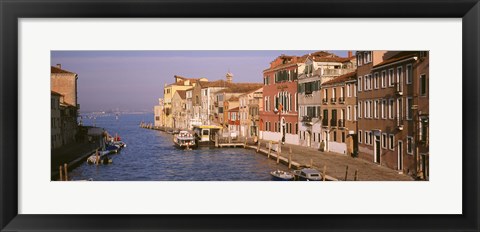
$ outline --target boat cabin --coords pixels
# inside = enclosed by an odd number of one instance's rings
[[[194,126],[193,129],[197,137],[200,142],[210,142],[215,140],[215,134],[223,128],[219,126],[209,125],[203,125],[201,126]]]

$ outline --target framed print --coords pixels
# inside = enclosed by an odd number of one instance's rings
[[[99,230],[165,231],[186,230],[283,230],[290,231],[431,230],[478,231],[478,220],[478,125],[479,1],[379,1],[375,2],[327,1],[270,1],[248,2],[222,1],[45,1],[34,1],[1,1],[1,155],[1,202],[0,227],[2,231]]]

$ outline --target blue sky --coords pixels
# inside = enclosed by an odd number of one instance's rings
[[[234,74],[234,82],[262,82],[262,70],[269,68],[269,63],[281,54],[292,55],[303,55],[319,50],[303,51],[295,50],[283,51],[279,50],[257,51],[207,51],[196,50],[192,51],[51,51],[51,65],[61,64],[63,69],[74,72],[78,74],[78,99],[82,112],[116,109],[123,111],[152,111],[159,97],[163,97],[163,85],[172,83],[174,75],[189,77],[205,77],[211,80],[223,79],[228,71]],[[346,56],[347,51],[330,51],[341,56]]]

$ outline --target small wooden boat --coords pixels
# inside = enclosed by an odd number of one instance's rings
[[[273,180],[285,181],[289,181],[294,180],[294,175],[292,173],[283,171],[281,170],[278,170],[270,172],[271,175]]]
[[[98,163],[106,164],[111,163],[112,163],[112,159],[107,156],[109,154],[113,151],[98,151],[98,154],[96,153],[93,154],[87,158],[87,163],[92,164],[96,164],[98,158]]]
[[[180,131],[179,133],[175,135],[173,141],[176,147],[183,148],[190,149],[196,147],[195,138],[190,132],[186,131]]]

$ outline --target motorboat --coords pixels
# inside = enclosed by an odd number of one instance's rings
[[[179,131],[179,133],[174,135],[174,137],[173,141],[176,147],[183,148],[190,149],[196,147],[195,136],[194,138],[193,134],[187,131],[185,131],[181,130],[183,131]]]
[[[306,181],[318,181],[322,180],[322,176],[320,172],[318,170],[310,168],[305,168],[298,170],[294,170],[293,172],[295,176],[295,180]]]
[[[126,147],[126,143],[125,143],[122,141],[114,141],[113,144],[116,145],[117,145],[121,148],[122,148]]]
[[[270,172],[271,176],[272,174],[272,178],[273,180],[284,181],[289,181],[294,180],[294,176],[295,177],[292,173],[280,170]]]

